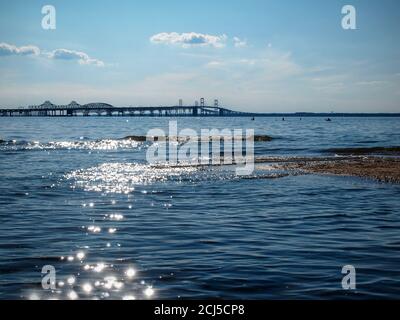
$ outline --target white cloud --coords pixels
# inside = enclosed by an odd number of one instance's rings
[[[66,49],[57,49],[49,53],[42,52],[37,46],[30,45],[18,47],[14,45],[2,42],[4,43],[0,43],[0,56],[9,56],[14,55],[25,56],[32,55],[36,56],[40,56],[51,59],[68,60],[76,60],[79,64],[84,65],[92,65],[102,67],[105,65],[103,61],[97,59],[91,58],[87,53]]]
[[[257,64],[259,61],[256,59],[240,59],[234,62],[238,63],[236,64],[241,64],[249,66],[253,66]]]
[[[387,81],[373,80],[369,81],[360,81],[355,83],[356,85],[365,86],[374,86],[381,85],[387,83]]]
[[[244,82],[248,82],[251,78],[256,83],[264,84],[267,81],[272,81],[287,79],[302,75],[307,71],[297,63],[292,57],[290,52],[284,52],[271,49],[260,55],[256,55],[252,57],[248,57],[214,60],[214,59],[205,64],[205,68],[218,68],[220,72],[225,71],[227,75],[235,75]]]
[[[104,66],[104,62],[100,60],[89,57],[89,55],[83,52],[76,51],[67,49],[56,49],[49,54],[50,59],[63,60],[77,60],[79,64],[86,65],[93,65],[97,66],[102,67]]]
[[[0,56],[19,55],[38,55],[40,54],[40,50],[38,47],[31,45],[18,47],[14,45],[9,44],[2,42],[4,43],[0,43]]]
[[[219,61],[212,61],[208,62],[205,66],[208,68],[218,68],[223,66],[224,64],[223,62]]]
[[[234,45],[236,48],[240,48],[248,46],[247,45],[247,41],[245,40],[241,40],[240,38],[236,37],[233,38],[234,44]]]
[[[164,32],[153,35],[150,39],[151,42],[156,44],[179,45],[185,48],[197,46],[209,46],[217,48],[221,48],[225,46],[225,44],[227,37],[225,34],[219,36],[197,33],[193,32],[180,34],[175,32],[167,33]]]

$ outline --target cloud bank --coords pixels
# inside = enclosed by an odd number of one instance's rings
[[[240,38],[236,37],[233,38],[234,44],[234,45],[236,48],[240,48],[248,46],[247,45],[247,41],[245,40],[241,40]]]
[[[57,49],[53,51],[49,54],[50,58],[58,60],[77,60],[79,64],[86,65],[93,65],[97,66],[102,67],[104,66],[104,62],[100,60],[91,58],[89,55],[83,52],[65,49]]]
[[[203,47],[207,46],[211,47],[220,48],[224,47],[227,37],[225,34],[219,36],[213,35],[204,34],[192,32],[188,33],[181,33],[181,34],[174,32],[168,33],[164,32],[153,35],[150,39],[152,43],[156,44],[177,45],[185,48],[198,46],[199,47]]]
[[[0,56],[21,55],[39,55],[41,50],[37,47],[32,45],[23,46],[19,47],[5,43],[0,43]]]
[[[14,45],[2,42],[4,43],[0,43],[0,56],[14,56],[12,55],[21,56],[27,56],[29,55],[40,56],[51,59],[60,60],[69,60],[76,61],[82,65],[93,65],[98,67],[102,67],[105,65],[103,61],[97,59],[91,58],[87,53],[66,49],[58,49],[54,50],[49,53],[45,53],[40,50],[37,46],[30,45],[24,46],[19,47]]]

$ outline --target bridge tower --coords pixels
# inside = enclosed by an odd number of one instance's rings
[[[215,99],[214,102],[214,107],[218,108],[219,107],[219,103],[218,99]]]
[[[203,107],[205,106],[205,100],[206,99],[202,98],[200,100],[200,106]]]
[[[182,107],[183,105],[183,100],[181,99],[179,99],[179,107]]]

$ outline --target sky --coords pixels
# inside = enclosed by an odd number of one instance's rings
[[[66,104],[73,100],[79,103],[104,102],[119,106],[143,106],[176,105],[181,98],[185,105],[192,105],[203,96],[210,105],[217,98],[224,107],[242,111],[269,112],[400,112],[400,0],[297,0],[246,0],[194,1],[162,0],[158,1],[110,0],[44,0],[0,0],[0,107],[15,107],[36,104],[49,100],[56,104]],[[56,11],[56,29],[42,29],[42,8],[45,4],[53,6]],[[342,27],[343,5],[352,5],[356,10],[356,30],[347,30]]]

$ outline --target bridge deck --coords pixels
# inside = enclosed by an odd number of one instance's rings
[[[228,109],[214,106],[169,106],[147,107],[115,107],[111,105],[102,103],[93,103],[85,105],[80,105],[76,103],[72,103],[68,105],[55,105],[47,102],[39,106],[32,106],[24,108],[12,108],[0,109],[0,116],[235,116],[244,115],[247,113],[233,111]]]

